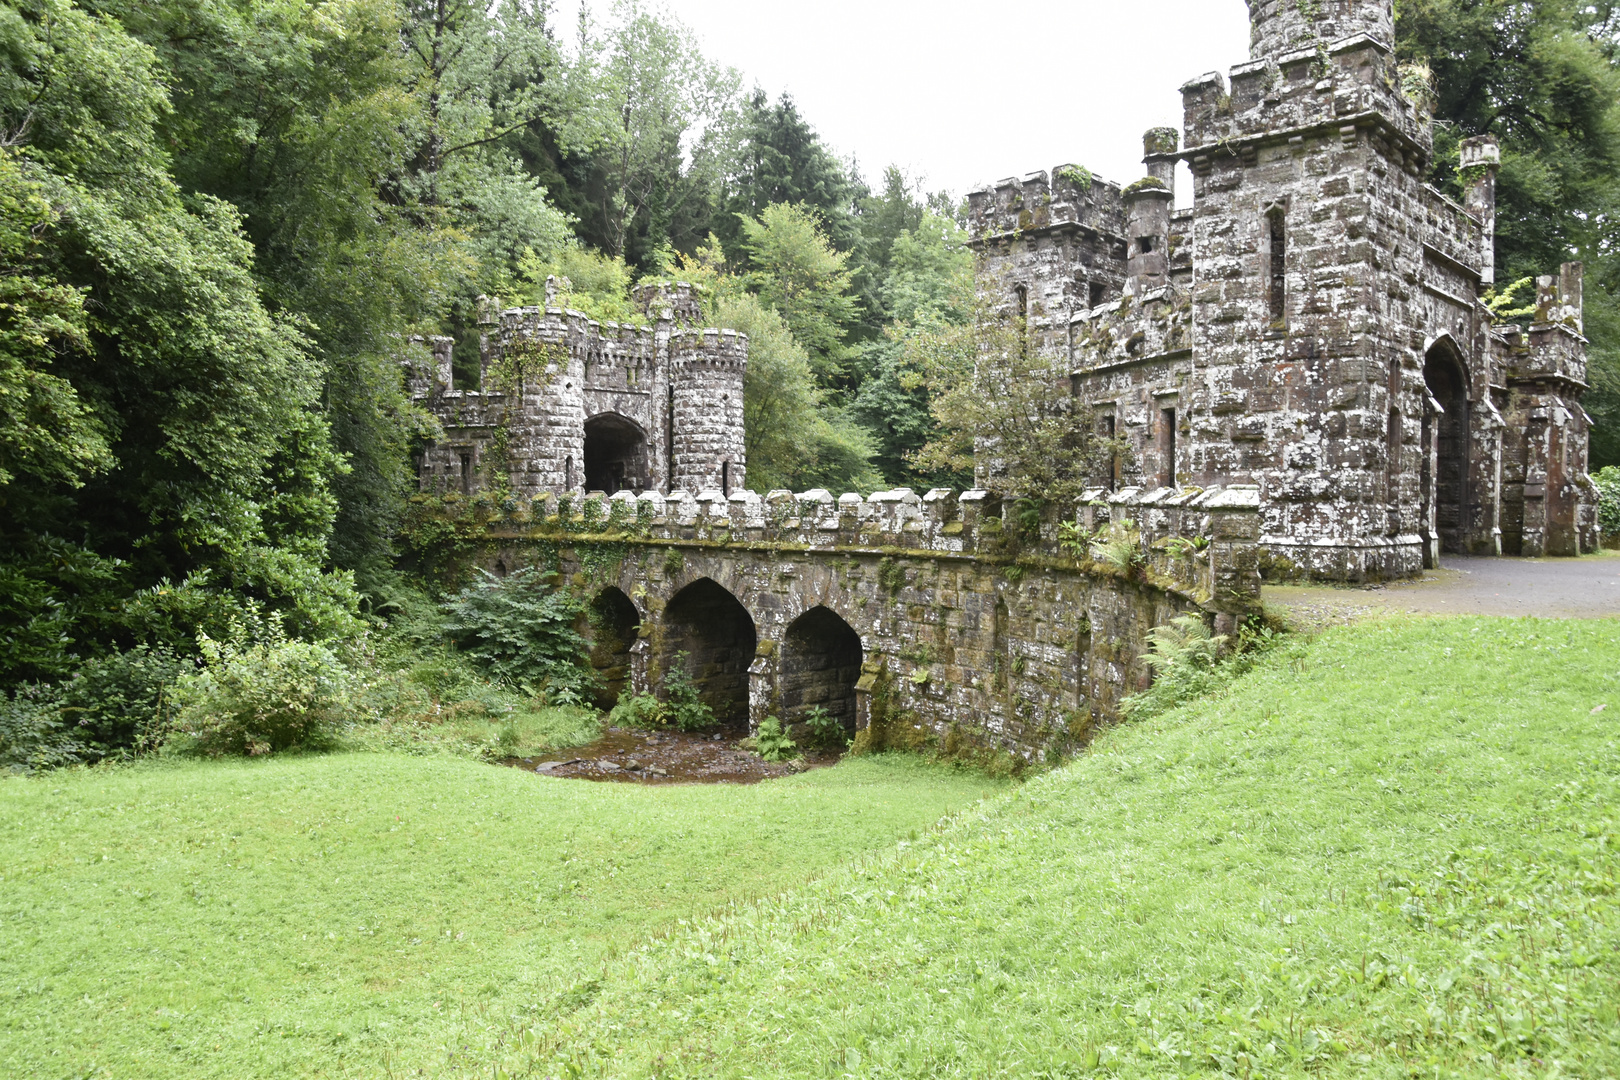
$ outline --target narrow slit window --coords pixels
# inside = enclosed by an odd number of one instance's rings
[[[573,473],[574,475],[574,460],[571,455],[565,458],[565,476],[564,488],[565,492],[573,490],[574,486]]]
[[[1161,423],[1163,431],[1161,442],[1163,458],[1162,471],[1163,484],[1167,487],[1176,487],[1178,480],[1176,454],[1177,450],[1176,441],[1176,409],[1170,408],[1161,410]]]
[[[1271,211],[1269,216],[1270,254],[1268,284],[1269,316],[1273,324],[1282,324],[1286,318],[1287,229],[1282,209]]]
[[[1113,491],[1118,486],[1120,470],[1120,460],[1117,447],[1111,444],[1116,437],[1116,419],[1114,415],[1106,415],[1101,418],[1100,431],[1102,438],[1110,444],[1105,482],[1108,489]]]
[[[470,493],[472,477],[472,453],[462,451],[459,455],[461,479],[461,489],[464,494]]]
[[[724,495],[729,498],[731,486],[730,471],[730,462],[726,461],[722,463],[722,490]]]
[[[1106,298],[1107,292],[1106,285],[1100,282],[1092,282],[1089,286],[1089,307],[1096,308],[1102,305]]]
[[[667,389],[667,401],[665,431],[666,470],[665,485],[665,494],[672,494],[675,481],[675,413],[674,390],[672,386]]]
[[[1019,284],[1014,290],[1017,312],[1019,343],[1020,351],[1027,354],[1028,350],[1028,288]]]

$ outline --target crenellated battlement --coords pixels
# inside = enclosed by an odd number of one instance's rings
[[[696,288],[686,283],[648,285],[636,290],[636,300],[655,320],[649,325],[597,321],[584,312],[553,305],[500,309],[494,301],[483,307],[479,389],[453,387],[453,341],[434,338],[407,367],[408,392],[440,420],[446,439],[422,455],[422,487],[468,493],[483,488],[508,488],[526,497],[596,488],[642,490],[740,486],[746,473],[742,399],[748,352],[747,336],[728,329],[702,329],[691,324],[702,315]],[[548,282],[548,298],[558,295],[555,280]]]
[[[531,500],[509,500],[497,508],[487,527],[497,536],[629,537],[648,542],[770,546],[820,552],[877,553],[903,551],[955,558],[1012,562],[1031,559],[1084,564],[1104,573],[1139,574],[1142,578],[1214,612],[1245,613],[1258,604],[1259,489],[1238,486],[1224,489],[1181,488],[1093,490],[1070,522],[1081,531],[1066,536],[1057,518],[1043,523],[1039,536],[1014,536],[1010,502],[990,491],[937,489],[921,495],[910,489],[837,496],[821,489],[798,493],[778,489],[763,496],[750,490],[677,492],[543,494]],[[1092,543],[1120,537],[1133,539],[1139,554],[1136,570],[1103,567]]]
[[[1052,230],[1083,229],[1111,240],[1123,240],[1125,221],[1121,188],[1116,184],[1095,178],[1078,165],[1055,166],[1051,172],[1038,172],[1006,179],[968,193],[969,230],[973,243],[981,245],[989,240]]]

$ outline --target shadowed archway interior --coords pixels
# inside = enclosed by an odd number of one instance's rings
[[[824,606],[817,606],[800,615],[788,628],[784,638],[779,682],[783,722],[791,724],[802,722],[811,708],[820,707],[839,721],[849,733],[854,734],[856,718],[856,686],[864,657],[860,636],[843,618]]]
[[[757,649],[757,632],[752,618],[735,596],[710,578],[702,578],[681,589],[664,609],[662,640],[658,655],[658,670],[668,672],[681,653],[687,654],[686,665],[703,701],[711,708],[719,722],[734,726],[748,723],[749,669]]]
[[[635,605],[623,591],[615,587],[609,587],[597,594],[590,603],[587,614],[591,640],[590,663],[597,676],[597,708],[610,709],[616,704],[629,683],[631,650],[639,635],[641,616]]]
[[[604,413],[586,421],[584,447],[585,487],[586,491],[601,491],[612,494],[622,490],[643,491],[647,485],[648,467],[648,451],[645,433],[635,422],[616,414]]]
[[[1464,537],[1468,522],[1468,411],[1467,382],[1461,364],[1450,346],[1443,342],[1430,349],[1425,359],[1424,376],[1427,387],[1442,411],[1428,419],[1435,436],[1435,451],[1431,476],[1426,476],[1425,493],[1432,508],[1441,552],[1465,553]]]

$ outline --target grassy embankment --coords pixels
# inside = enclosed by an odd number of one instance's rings
[[[547,779],[449,756],[343,754],[245,762],[159,763],[135,768],[76,771],[0,781],[0,1074],[9,1078],[378,1076],[460,1068],[462,1041],[483,1048],[495,1032],[538,1022],[589,999],[608,958],[679,920],[710,915],[726,904],[776,894],[922,830],[1005,784],[898,759],[860,761],[764,785],[648,788]]]
[[[1620,621],[1435,620],[1379,622],[1333,632],[1292,655],[1275,655],[1225,697],[1105,734],[1089,756],[968,814],[951,828],[778,900],[752,906],[638,949],[610,975],[598,999],[569,1016],[511,1034],[524,1047],[486,1053],[516,1075],[990,1077],[1322,1076],[1365,1077],[1609,1077],[1620,1074],[1620,941],[1615,845],[1620,806]]]
[[[1620,811],[1620,621],[1416,620],[1365,624],[1273,656],[1224,697],[1106,733],[1087,757],[894,847],[891,836],[975,795],[966,777],[877,760],[753,789],[631,789],[548,782],[467,763],[368,755],[50,777],[0,785],[0,985],[9,991],[0,1072],[23,1075],[229,1075],[1142,1077],[1183,1075],[1396,1077],[1611,1076],[1620,1071],[1620,935],[1614,842]],[[674,919],[749,893],[777,895],[683,924]]]

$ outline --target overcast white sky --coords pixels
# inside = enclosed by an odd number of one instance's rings
[[[737,69],[772,95],[789,91],[824,140],[842,157],[854,156],[870,182],[891,162],[925,179],[928,190],[949,189],[958,196],[979,183],[1071,162],[1082,163],[1101,177],[1125,184],[1141,177],[1141,134],[1151,126],[1181,126],[1179,86],[1197,75],[1247,60],[1248,26],[1245,0],[1020,0],[1016,3],[894,0],[663,0],[667,9],[696,32],[710,58]],[[611,0],[590,0],[593,12],[605,16]],[[559,15],[576,10],[579,0],[561,0]]]

